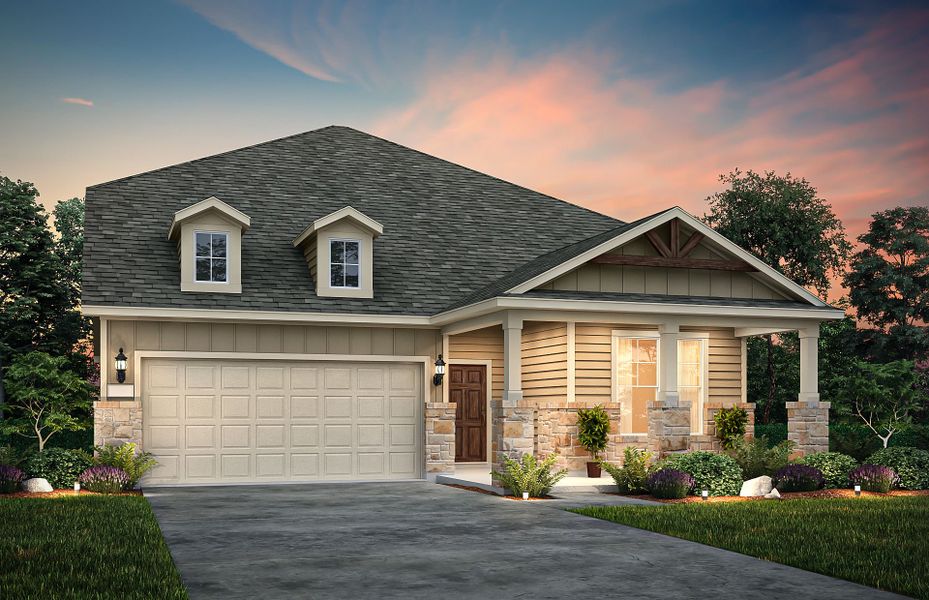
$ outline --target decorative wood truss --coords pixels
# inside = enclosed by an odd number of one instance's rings
[[[592,262],[598,264],[628,265],[654,267],[698,269],[713,270],[753,272],[758,270],[744,261],[736,260],[691,258],[690,255],[705,238],[705,234],[695,231],[683,245],[680,244],[680,220],[676,218],[669,222],[670,230],[670,244],[666,244],[654,229],[646,232],[645,236],[656,250],[660,256],[648,256],[604,254],[594,258]]]

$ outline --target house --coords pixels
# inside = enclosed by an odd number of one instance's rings
[[[712,417],[722,406],[746,407],[746,337],[771,332],[800,331],[800,397],[789,406],[789,435],[805,453],[828,448],[828,407],[817,394],[818,324],[843,314],[677,207],[626,223],[346,127],[328,127],[92,186],[87,190],[83,310],[94,319],[101,360],[101,393],[94,412],[96,443],[137,442],[161,463],[148,479],[152,484],[317,480],[412,479],[454,473],[457,465],[492,463],[503,454],[558,452],[569,469],[581,470],[588,455],[576,445],[576,410],[603,404],[614,423],[607,458],[616,460],[625,445],[648,447],[663,453],[716,447]]]

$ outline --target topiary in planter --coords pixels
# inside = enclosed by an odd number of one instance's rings
[[[889,467],[879,465],[865,464],[853,470],[849,475],[849,480],[852,485],[860,485],[862,490],[871,492],[886,493],[890,491],[898,483],[898,478],[894,470]]]
[[[823,476],[826,488],[846,488],[850,487],[849,473],[858,466],[858,462],[852,457],[838,452],[820,452],[804,456],[797,462],[819,469]]]
[[[0,493],[11,493],[16,492],[19,488],[24,476],[23,472],[16,467],[8,465],[0,465]]]
[[[772,480],[773,486],[780,492],[805,492],[818,490],[823,487],[825,480],[820,470],[812,466],[801,464],[790,464],[777,471]]]
[[[94,492],[108,494],[118,493],[127,487],[130,481],[130,477],[121,469],[115,467],[105,466],[95,466],[87,469],[80,475],[79,481],[83,489]]]
[[[599,454],[607,447],[610,424],[608,415],[602,406],[596,406],[589,409],[579,409],[577,417],[578,441],[581,446],[591,453],[593,460],[587,465],[588,476],[600,477],[600,459]]]
[[[666,499],[678,499],[686,497],[694,488],[694,478],[689,474],[675,469],[665,468],[657,471],[649,476],[646,481],[646,486],[650,494],[657,498]]]
[[[715,496],[738,495],[743,481],[741,468],[735,460],[729,456],[706,451],[696,451],[672,456],[661,464],[660,468],[671,468],[686,472],[694,478],[695,484],[694,489],[698,491],[708,490],[710,495]]]
[[[929,452],[920,449],[909,447],[892,447],[877,451],[865,462],[869,464],[890,467],[896,474],[898,478],[898,484],[900,488],[910,490],[918,490],[929,489]]]

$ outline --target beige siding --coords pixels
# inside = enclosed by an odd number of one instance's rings
[[[573,291],[640,293],[664,295],[682,295],[758,299],[785,299],[784,295],[745,272],[714,271],[691,269],[674,269],[620,265],[601,265],[588,263],[540,287],[546,289]],[[613,251],[614,254],[637,256],[659,256],[647,238],[639,237]],[[719,259],[721,255],[713,251],[704,243],[695,248],[690,257],[705,259]],[[692,232],[684,227],[681,233],[681,245],[686,242]],[[658,234],[668,243],[669,234],[666,228]]]
[[[457,360],[469,360],[492,361],[491,369],[492,399],[497,400],[502,399],[503,392],[504,370],[503,335],[502,327],[495,326],[456,335],[449,336],[449,358]]]
[[[109,354],[114,355],[121,346],[129,359],[126,383],[134,383],[134,351],[141,350],[263,353],[326,354],[428,356],[433,360],[441,350],[441,336],[438,330],[424,329],[321,326],[227,323],[195,323],[111,320],[107,322]],[[434,401],[441,401],[440,388],[431,387]],[[108,371],[108,382],[116,383],[116,372],[111,367]]]
[[[525,400],[566,401],[567,395],[567,328],[565,323],[549,322],[525,322],[522,336],[522,378],[523,396]]]
[[[741,402],[742,371],[741,364],[741,343],[739,339],[734,337],[733,329],[717,329],[708,331],[709,335],[708,352],[708,403],[721,403],[728,406],[734,405]]]

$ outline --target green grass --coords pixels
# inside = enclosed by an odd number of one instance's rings
[[[573,512],[702,543],[891,591],[929,600],[929,497],[863,498],[852,499],[810,499],[775,502],[757,502],[665,505],[660,507],[630,506],[586,507]]]
[[[0,589],[4,598],[139,599],[186,599],[187,595],[148,502],[142,496],[81,496],[46,499],[38,498],[0,498]]]

